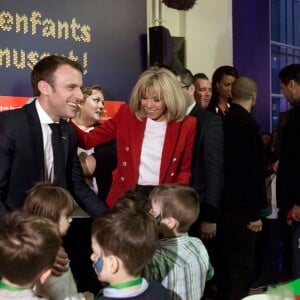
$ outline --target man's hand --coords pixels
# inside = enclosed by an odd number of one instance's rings
[[[60,276],[65,272],[68,270],[68,265],[69,261],[68,256],[63,247],[60,247],[56,256],[54,264],[51,269],[51,274],[55,276]]]
[[[279,160],[278,160],[272,163],[272,169],[276,174],[278,169],[279,164]]]
[[[216,223],[212,223],[204,221],[202,221],[200,225],[200,237],[203,239],[211,239],[215,237],[216,235]]]
[[[258,220],[248,223],[247,228],[251,230],[251,231],[258,232],[262,230],[262,223],[261,219],[258,219]]]
[[[94,300],[94,294],[93,294],[90,292],[87,291],[83,293],[83,294],[85,298],[85,300]]]

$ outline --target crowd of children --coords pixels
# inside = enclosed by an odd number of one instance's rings
[[[148,198],[132,190],[124,194],[119,200],[116,206],[94,220],[91,235],[91,261],[102,288],[97,296],[89,292],[79,293],[70,268],[60,277],[51,275],[51,270],[62,243],[62,236],[66,234],[72,220],[74,199],[66,189],[47,183],[38,183],[28,191],[22,211],[11,213],[4,218],[0,228],[0,267],[2,279],[0,283],[0,299],[52,299],[56,300],[73,299],[101,299],[105,300],[116,299],[200,299],[203,293],[206,280],[210,279],[213,273],[207,252],[200,239],[188,236],[187,232],[199,214],[199,196],[193,188],[179,184],[163,184],[154,189]]]

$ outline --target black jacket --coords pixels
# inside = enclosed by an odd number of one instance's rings
[[[25,199],[26,192],[35,182],[44,180],[44,157],[42,131],[41,126],[35,105],[35,101],[18,109],[0,113],[0,219],[7,213],[21,208]],[[77,137],[75,131],[67,122],[62,120],[61,125],[64,146],[65,162],[64,166],[66,177],[67,187],[79,205],[90,215],[94,217],[102,213],[106,208],[104,202],[99,200],[95,193],[86,185],[83,174],[77,154]]]
[[[280,137],[279,158],[279,165],[277,175],[277,198],[278,206],[285,212],[294,206],[294,204],[300,205],[300,186],[299,188],[300,180],[300,107],[296,107],[284,114],[285,121],[281,122],[282,126],[278,132]]]
[[[190,113],[190,115],[197,118],[197,129],[194,146],[192,164],[192,175],[191,184],[199,193],[201,201],[200,218],[205,221],[216,223],[219,215],[219,208],[220,208],[224,183],[223,148],[224,139],[223,134],[223,123],[222,118],[209,111],[202,109],[197,105],[195,105]]]
[[[224,119],[224,156],[225,178],[225,205],[224,207],[225,213],[241,213],[248,222],[258,220],[261,216],[262,209],[267,208],[263,160],[262,151],[262,144],[259,135],[259,126],[252,117],[250,113],[241,106],[233,103],[230,108]]]

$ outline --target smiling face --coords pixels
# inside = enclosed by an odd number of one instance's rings
[[[84,123],[89,125],[90,126],[91,126],[99,122],[103,113],[104,107],[104,98],[103,93],[98,90],[92,90],[92,94],[85,99],[80,105],[79,103],[80,111],[80,117]]]
[[[145,111],[147,117],[155,121],[161,121],[165,120],[166,105],[163,99],[158,97],[156,93],[153,91],[149,91],[146,95],[142,97],[141,102],[142,109]]]
[[[73,118],[78,110],[77,104],[83,97],[80,87],[82,86],[82,74],[76,69],[68,65],[60,65],[53,75],[52,82],[48,82],[41,80],[38,84],[41,95],[39,99],[42,106],[55,123],[57,121],[61,118]]]

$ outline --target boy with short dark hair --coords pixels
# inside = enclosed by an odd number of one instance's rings
[[[155,251],[157,244],[157,225],[154,219],[149,213],[142,210],[123,207],[121,208],[114,208],[95,220],[92,227],[92,248],[93,252],[91,256],[98,279],[102,282],[108,283],[110,285],[103,289],[103,295],[99,298],[105,300],[120,298],[118,299],[154,299],[159,300],[166,299],[170,299],[168,291],[158,283],[149,283],[143,278],[140,275],[145,265],[151,258]]]
[[[165,287],[171,291],[172,299],[181,299],[198,300],[202,297],[206,281],[212,277],[213,271],[209,261],[209,257],[205,247],[200,239],[188,236],[188,231],[190,227],[196,220],[199,214],[199,197],[196,191],[192,188],[188,186],[179,184],[163,184],[153,189],[149,196],[152,204],[152,208],[151,212],[158,222],[162,239],[160,239],[159,246],[150,263],[146,265],[143,274],[148,281],[160,281]]]
[[[23,212],[16,212],[6,216],[0,226],[0,267],[2,279],[0,283],[0,299],[32,300],[43,299],[38,297],[33,290],[35,284],[39,281],[43,283],[51,273],[51,268],[54,262],[56,255],[61,244],[61,238],[56,224],[50,220],[40,217],[29,215]]]

